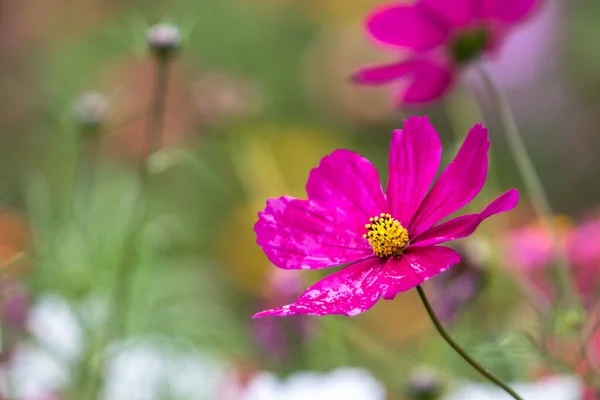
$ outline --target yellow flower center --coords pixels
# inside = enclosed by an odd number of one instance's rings
[[[401,224],[398,220],[392,218],[390,214],[381,213],[380,216],[376,216],[369,219],[370,223],[365,225],[365,227],[369,232],[362,237],[366,238],[373,249],[375,255],[384,258],[388,258],[401,255],[403,251],[406,247],[409,241],[408,231]]]

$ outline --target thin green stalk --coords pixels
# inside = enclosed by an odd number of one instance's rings
[[[495,384],[517,400],[525,400],[516,393],[516,392],[505,383],[494,375],[488,370],[475,361],[462,347],[456,343],[442,325],[429,302],[425,293],[420,285],[416,287],[420,297],[433,323],[437,330],[447,343],[468,363],[486,378]]]
[[[93,371],[88,398],[97,398],[103,384],[103,377],[106,354],[103,353],[112,339],[124,336],[127,332],[127,324],[130,308],[136,267],[139,262],[139,242],[142,236],[144,225],[149,213],[149,172],[147,164],[150,157],[160,149],[167,94],[170,58],[155,56],[156,65],[155,86],[148,130],[148,147],[146,157],[142,157],[138,166],[141,186],[134,202],[135,211],[124,239],[123,256],[118,267],[112,301],[109,305],[112,317],[106,321],[107,325],[99,347],[100,355],[100,361]]]
[[[571,280],[569,262],[564,248],[560,240],[557,226],[555,222],[553,210],[521,137],[507,99],[492,78],[482,66],[480,72],[491,99],[495,105],[504,128],[505,134],[516,164],[521,175],[530,198],[537,213],[550,232],[557,260],[555,273],[559,284],[558,291],[559,300],[565,300],[567,306],[574,306],[573,285]]]
[[[133,279],[139,256],[138,247],[138,241],[143,230],[143,225],[148,216],[149,208],[149,170],[147,165],[149,158],[162,147],[161,137],[164,121],[164,113],[166,102],[168,82],[168,72],[169,60],[163,57],[156,57],[156,78],[154,95],[148,132],[148,148],[146,157],[141,158],[139,168],[141,187],[136,200],[134,204],[138,211],[131,224],[125,243],[124,251],[125,253],[119,266],[113,304],[113,311],[116,337],[125,334],[127,330],[127,321],[129,312]]]

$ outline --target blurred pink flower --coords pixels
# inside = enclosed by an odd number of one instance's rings
[[[512,231],[506,239],[506,249],[505,260],[509,266],[527,278],[528,282],[538,289],[544,301],[551,302],[554,297],[553,279],[549,268],[555,260],[551,236],[547,229],[542,224],[535,224]],[[559,233],[562,242],[565,247],[572,270],[573,281],[584,304],[587,308],[591,308],[597,300],[595,295],[600,287],[600,217],[594,217],[572,228],[564,219],[558,219]]]
[[[501,195],[480,213],[465,215],[437,224],[470,202],[481,190],[487,178],[489,140],[487,129],[478,123],[471,129],[456,156],[433,185],[441,157],[441,141],[427,117],[412,117],[404,123],[404,129],[394,131],[390,150],[388,186],[384,195],[376,168],[366,159],[348,150],[337,150],[322,160],[319,166],[311,171],[307,185],[308,201],[287,197],[269,199],[255,226],[257,241],[273,264],[282,269],[320,269],[346,264],[346,267],[311,286],[293,303],[258,313],[255,318],[271,315],[284,316],[299,314],[324,315],[333,314],[356,315],[369,309],[381,298],[392,299],[400,292],[409,290],[458,263],[461,258],[456,251],[438,244],[470,236],[482,221],[493,215],[513,209],[518,201],[518,192],[512,189]]]
[[[413,4],[394,4],[385,6],[376,10],[367,17],[366,26],[371,36],[377,41],[397,49],[408,49],[409,53],[406,58],[396,63],[366,68],[355,74],[354,79],[356,83],[375,85],[385,84],[404,78],[408,80],[405,87],[398,95],[398,103],[403,104],[411,104],[426,103],[437,99],[446,94],[463,68],[483,56],[495,54],[507,33],[516,25],[528,17],[540,0],[485,0],[476,2],[469,0],[418,0]]]

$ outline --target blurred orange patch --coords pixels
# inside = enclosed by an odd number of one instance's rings
[[[23,275],[29,269],[30,264],[24,257],[31,243],[31,233],[27,221],[24,216],[9,210],[0,210],[0,279],[14,279]]]

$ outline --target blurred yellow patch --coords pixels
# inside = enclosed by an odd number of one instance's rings
[[[223,220],[217,241],[215,257],[225,266],[236,285],[258,294],[266,283],[268,272],[272,267],[262,250],[257,244],[253,228],[258,212],[263,209],[267,198],[287,195],[306,199],[305,186],[310,170],[318,165],[320,159],[337,148],[344,147],[334,134],[316,130],[291,127],[263,126],[243,131],[231,141],[231,158],[238,172],[240,182],[246,193],[248,201],[239,205]]]
[[[349,22],[359,23],[375,6],[385,4],[408,2],[410,1],[402,0],[397,1],[367,0],[355,0],[351,1],[345,0],[296,0],[303,4],[310,18],[315,21],[322,23]]]

